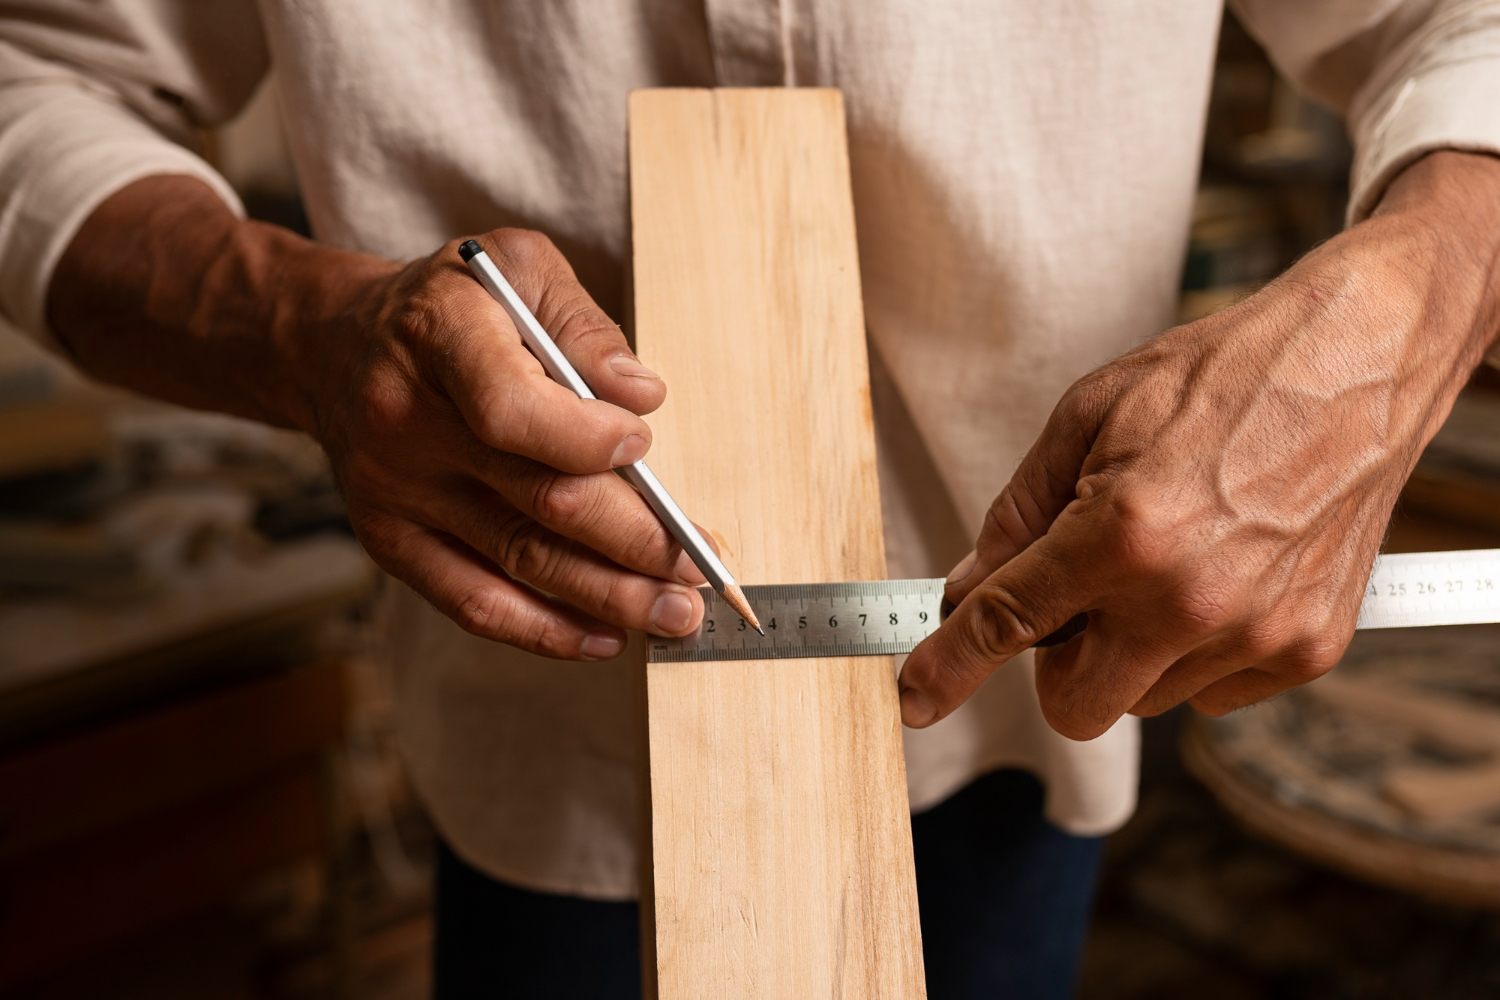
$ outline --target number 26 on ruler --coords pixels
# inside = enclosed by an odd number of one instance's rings
[[[1467,592],[1482,592],[1495,590],[1493,580],[1485,578],[1476,578],[1472,580],[1457,579],[1435,582],[1419,580],[1410,582],[1410,587],[1408,581],[1388,582],[1383,585],[1383,593],[1380,584],[1371,581],[1366,597],[1377,598],[1381,597],[1392,598],[1411,596],[1453,595]]]

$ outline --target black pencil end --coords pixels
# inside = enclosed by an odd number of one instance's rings
[[[483,251],[479,244],[474,240],[470,239],[462,243],[459,248],[459,253],[466,264],[475,256]]]

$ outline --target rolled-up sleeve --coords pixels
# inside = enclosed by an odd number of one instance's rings
[[[1299,0],[1239,0],[1234,5],[1247,27],[1265,44],[1273,60],[1288,77],[1345,114],[1355,149],[1348,220],[1352,224],[1369,216],[1393,178],[1413,161],[1434,150],[1451,149],[1500,154],[1500,2],[1493,0],[1332,0],[1323,4]]]
[[[0,13],[0,311],[15,327],[44,342],[52,340],[45,317],[48,286],[56,263],[89,214],[113,193],[146,176],[183,173],[205,181],[235,212],[243,212],[233,189],[195,150],[201,130],[225,120],[242,107],[267,69],[264,45],[252,11],[231,4],[205,3],[189,14],[162,0],[92,4],[76,17],[58,14],[42,18]]]

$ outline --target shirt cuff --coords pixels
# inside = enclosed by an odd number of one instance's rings
[[[8,193],[0,212],[0,312],[22,331],[51,347],[57,344],[46,322],[46,293],[57,262],[87,218],[108,197],[137,180],[163,174],[188,175],[202,180],[240,217],[245,211],[232,188],[204,159],[170,141],[112,99],[69,84],[43,83],[8,87],[0,96],[0,189]]]
[[[1351,193],[1347,221],[1351,225],[1365,219],[1372,211],[1397,173],[1429,152],[1446,149],[1500,154],[1500,58],[1492,56],[1479,56],[1426,69],[1392,88],[1394,94],[1366,116],[1371,125],[1355,128],[1357,151],[1351,177]]]

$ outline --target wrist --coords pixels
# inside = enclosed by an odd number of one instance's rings
[[[81,369],[100,379],[190,407],[220,411],[316,433],[320,403],[359,349],[358,337],[369,333],[398,264],[368,255],[323,247],[279,227],[237,218],[212,190],[193,177],[163,174],[137,181],[111,196],[88,217],[60,259],[49,285],[46,314],[53,332]]]
[[[1407,167],[1394,179],[1368,221],[1360,226],[1395,234],[1398,266],[1422,276],[1430,287],[1433,306],[1441,310],[1434,332],[1452,332],[1460,343],[1461,361],[1470,371],[1500,336],[1500,157],[1446,150],[1428,154]]]
[[[265,404],[276,409],[283,422],[321,439],[327,420],[324,403],[364,350],[361,343],[379,327],[379,317],[392,281],[403,265],[377,256],[322,246],[274,226],[249,222],[245,226],[243,254],[264,264],[265,332],[277,373]]]

